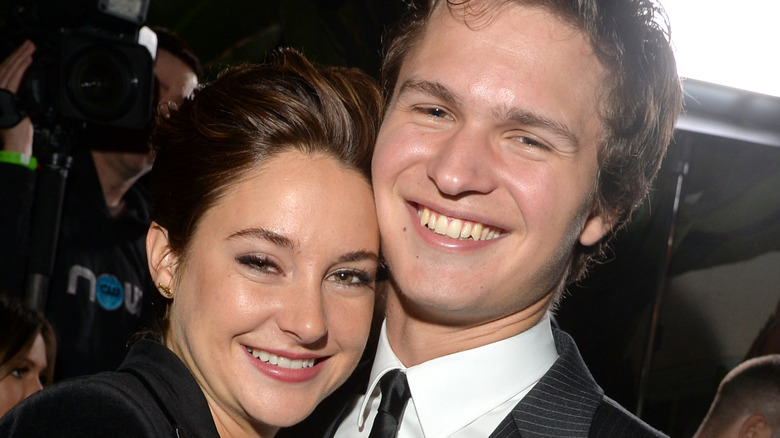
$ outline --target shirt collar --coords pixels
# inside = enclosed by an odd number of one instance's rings
[[[487,345],[434,359],[407,369],[394,354],[387,339],[385,322],[382,326],[378,346],[367,389],[358,418],[358,425],[362,427],[369,401],[378,384],[380,378],[387,372],[396,368],[405,370],[420,423],[427,436],[449,436],[518,394],[528,390],[545,374],[558,357],[552,332],[549,316],[545,316],[533,327],[515,336]]]
[[[406,368],[395,355],[389,344],[386,333],[386,321],[383,321],[380,332],[377,349],[369,380],[369,384],[359,412],[362,414],[358,416],[358,427],[362,428],[367,416],[367,411],[370,401],[374,398],[373,391],[379,391],[378,387],[379,381],[384,374],[394,369],[399,369],[406,370]]]

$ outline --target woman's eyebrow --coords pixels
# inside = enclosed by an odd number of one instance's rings
[[[359,250],[357,251],[349,252],[340,256],[338,260],[340,263],[347,262],[352,262],[356,261],[369,260],[378,262],[379,258],[378,254],[370,251]]]
[[[292,240],[287,237],[273,231],[262,228],[248,228],[236,232],[227,237],[228,239],[241,238],[249,238],[266,240],[278,246],[285,247],[291,249],[295,249],[296,245]]]

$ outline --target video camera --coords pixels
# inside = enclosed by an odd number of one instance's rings
[[[31,0],[15,8],[1,33],[3,59],[25,39],[31,39],[36,46],[33,63],[29,68],[16,95],[0,98],[0,129],[12,126],[26,115],[30,116],[36,128],[41,125],[55,127],[65,124],[84,126],[91,124],[120,128],[141,129],[147,126],[151,116],[154,87],[153,56],[156,52],[156,37],[150,29],[141,27],[145,21],[149,0]]]

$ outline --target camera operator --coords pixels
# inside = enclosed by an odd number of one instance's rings
[[[151,169],[154,155],[148,143],[148,132],[114,128],[88,130],[82,144],[72,148],[72,164],[66,184],[54,267],[45,312],[57,333],[59,345],[55,380],[116,368],[126,354],[128,338],[152,320],[151,300],[153,296],[145,254],[145,238],[149,223],[149,206],[145,188],[136,182]],[[0,288],[13,295],[23,290],[34,206],[36,174],[33,152],[33,123],[28,116],[11,129],[0,130],[2,149],[0,157],[0,212]],[[157,28],[158,48],[154,68],[157,87],[155,105],[167,101],[179,102],[196,87],[201,71],[199,61],[185,43],[164,29]],[[33,63],[34,43],[27,40],[0,64],[0,87],[16,94],[28,68]]]

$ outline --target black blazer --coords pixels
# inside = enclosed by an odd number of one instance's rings
[[[144,340],[134,344],[124,362],[116,372],[106,372],[91,376],[64,380],[32,395],[6,414],[0,421],[0,437],[85,437],[220,438],[204,395],[194,378],[182,362],[167,348],[156,342]]]
[[[667,437],[662,433],[652,428],[631,414],[605,395],[588,370],[572,338],[561,330],[553,330],[559,358],[528,394],[518,403],[489,438],[572,437]],[[357,395],[365,393],[376,346],[373,345],[347,383],[322,403],[311,416],[297,426],[280,431],[277,437],[332,437],[341,421],[356,403]]]

